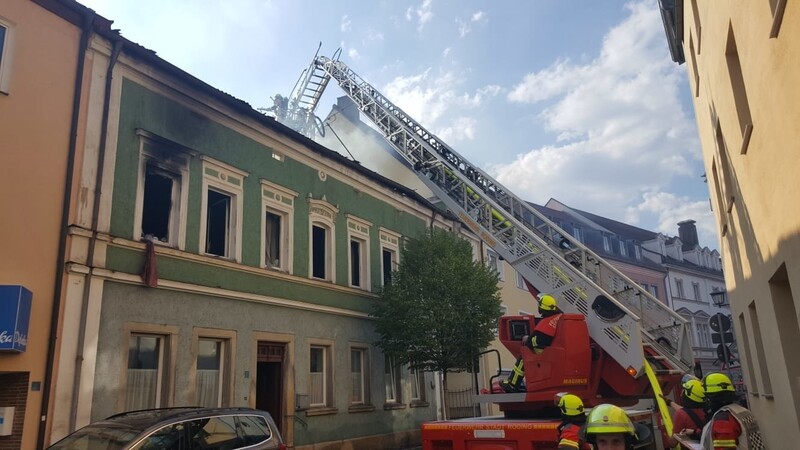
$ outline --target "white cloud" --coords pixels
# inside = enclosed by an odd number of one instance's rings
[[[355,48],[350,48],[348,51],[348,57],[353,60],[356,60],[360,58],[360,54],[358,52]]]
[[[650,213],[656,216],[657,230],[653,230],[672,236],[678,235],[678,222],[689,219],[696,220],[700,245],[719,249],[719,244],[716,231],[717,229],[715,219],[707,201],[694,201],[684,196],[678,196],[672,193],[664,192],[652,192],[643,194],[643,200],[640,204],[629,207],[625,219],[637,223],[642,213]]]
[[[350,31],[351,27],[351,20],[348,16],[347,14],[346,14],[342,16],[340,25],[340,29],[342,32],[346,32]]]
[[[378,32],[372,29],[368,29],[366,37],[362,41],[362,45],[366,46],[373,43],[380,42],[384,42],[384,35],[380,32]]]
[[[460,116],[451,121],[450,125],[439,129],[434,132],[442,141],[451,143],[466,140],[472,140],[475,136],[475,129],[477,125],[477,121],[475,118]]]
[[[452,48],[448,47],[447,48],[446,47],[442,53],[443,57],[447,57],[451,51],[451,49]]]
[[[417,120],[427,128],[432,130],[436,127],[441,125],[438,121],[449,111],[462,111],[466,108],[475,109],[482,105],[486,98],[498,95],[502,90],[501,86],[489,85],[481,88],[472,93],[468,92],[457,92],[456,88],[463,80],[450,71],[436,76],[431,75],[431,69],[429,68],[422,73],[405,77],[396,77],[385,86],[381,91],[409,115]]]
[[[459,35],[462,38],[472,31],[471,24],[473,23],[485,21],[484,18],[485,15],[483,11],[477,11],[471,15],[469,20],[462,20],[456,17],[455,21],[458,25]]]
[[[409,7],[406,12],[406,19],[413,22],[416,18],[418,25],[417,30],[422,32],[424,25],[432,19],[434,14],[433,15],[431,4],[432,6],[432,0],[424,0],[418,8]]]
[[[663,41],[663,28],[658,11],[650,1],[627,4],[629,16],[605,36],[600,54],[590,63],[576,64],[561,58],[549,67],[528,75],[507,94],[508,101],[534,105],[547,100],[549,104],[537,115],[547,130],[558,136],[556,144],[533,149],[510,163],[489,168],[499,181],[528,200],[543,204],[551,196],[569,205],[620,220],[628,217],[635,225],[642,217],[634,212],[646,212],[657,217],[664,232],[675,234],[677,220],[696,219],[703,229],[713,233],[713,228],[701,221],[709,217],[707,203],[669,194],[670,186],[678,180],[698,180],[703,170],[694,122],[686,115],[680,103],[678,91],[685,76],[685,68],[672,65]]]

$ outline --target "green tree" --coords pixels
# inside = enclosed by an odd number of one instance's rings
[[[391,281],[380,293],[381,297],[372,311],[379,339],[376,343],[395,364],[408,365],[412,369],[443,373],[443,392],[447,392],[447,373],[471,369],[475,355],[487,347],[494,338],[494,330],[501,312],[497,273],[472,257],[472,248],[469,243],[453,233],[435,228],[408,241],[402,250],[398,270],[392,273]]]

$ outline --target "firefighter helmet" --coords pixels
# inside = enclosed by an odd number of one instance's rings
[[[730,379],[727,375],[716,372],[707,375],[703,381],[703,385],[706,395],[712,394],[710,395],[726,392],[735,392],[735,389]]]
[[[566,394],[561,397],[559,401],[558,406],[561,411],[562,416],[571,417],[580,416],[584,414],[584,406],[582,400],[577,396],[573,394]]]
[[[587,435],[621,433],[630,435],[636,437],[635,427],[623,409],[617,406],[609,404],[602,404],[592,409],[588,417],[585,431]]]
[[[705,398],[705,393],[703,385],[701,381],[695,379],[691,379],[682,384],[683,393],[684,397],[692,401],[699,403],[703,403]]]
[[[552,296],[548,294],[542,294],[538,296],[538,309],[545,311],[555,311],[557,308],[557,304],[556,299]]]

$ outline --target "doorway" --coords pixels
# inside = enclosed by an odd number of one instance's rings
[[[283,378],[284,370],[285,344],[273,342],[258,342],[258,351],[256,381],[256,408],[270,413],[275,421],[281,433],[285,433],[283,411],[283,390],[284,382]]]

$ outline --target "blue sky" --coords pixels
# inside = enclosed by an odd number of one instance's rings
[[[538,0],[493,2],[470,0],[361,1],[357,0],[85,0],[81,2],[114,22],[124,36],[156,52],[159,56],[214,86],[258,107],[271,106],[275,93],[288,94],[322,41],[321,54],[329,56],[342,47],[342,61],[422,124],[522,198],[542,204],[553,197],[568,205],[655,231],[676,235],[679,220],[696,219],[702,245],[719,248],[709,201],[686,71],[671,62],[656,0]],[[331,84],[317,113],[323,118],[342,91]]]

